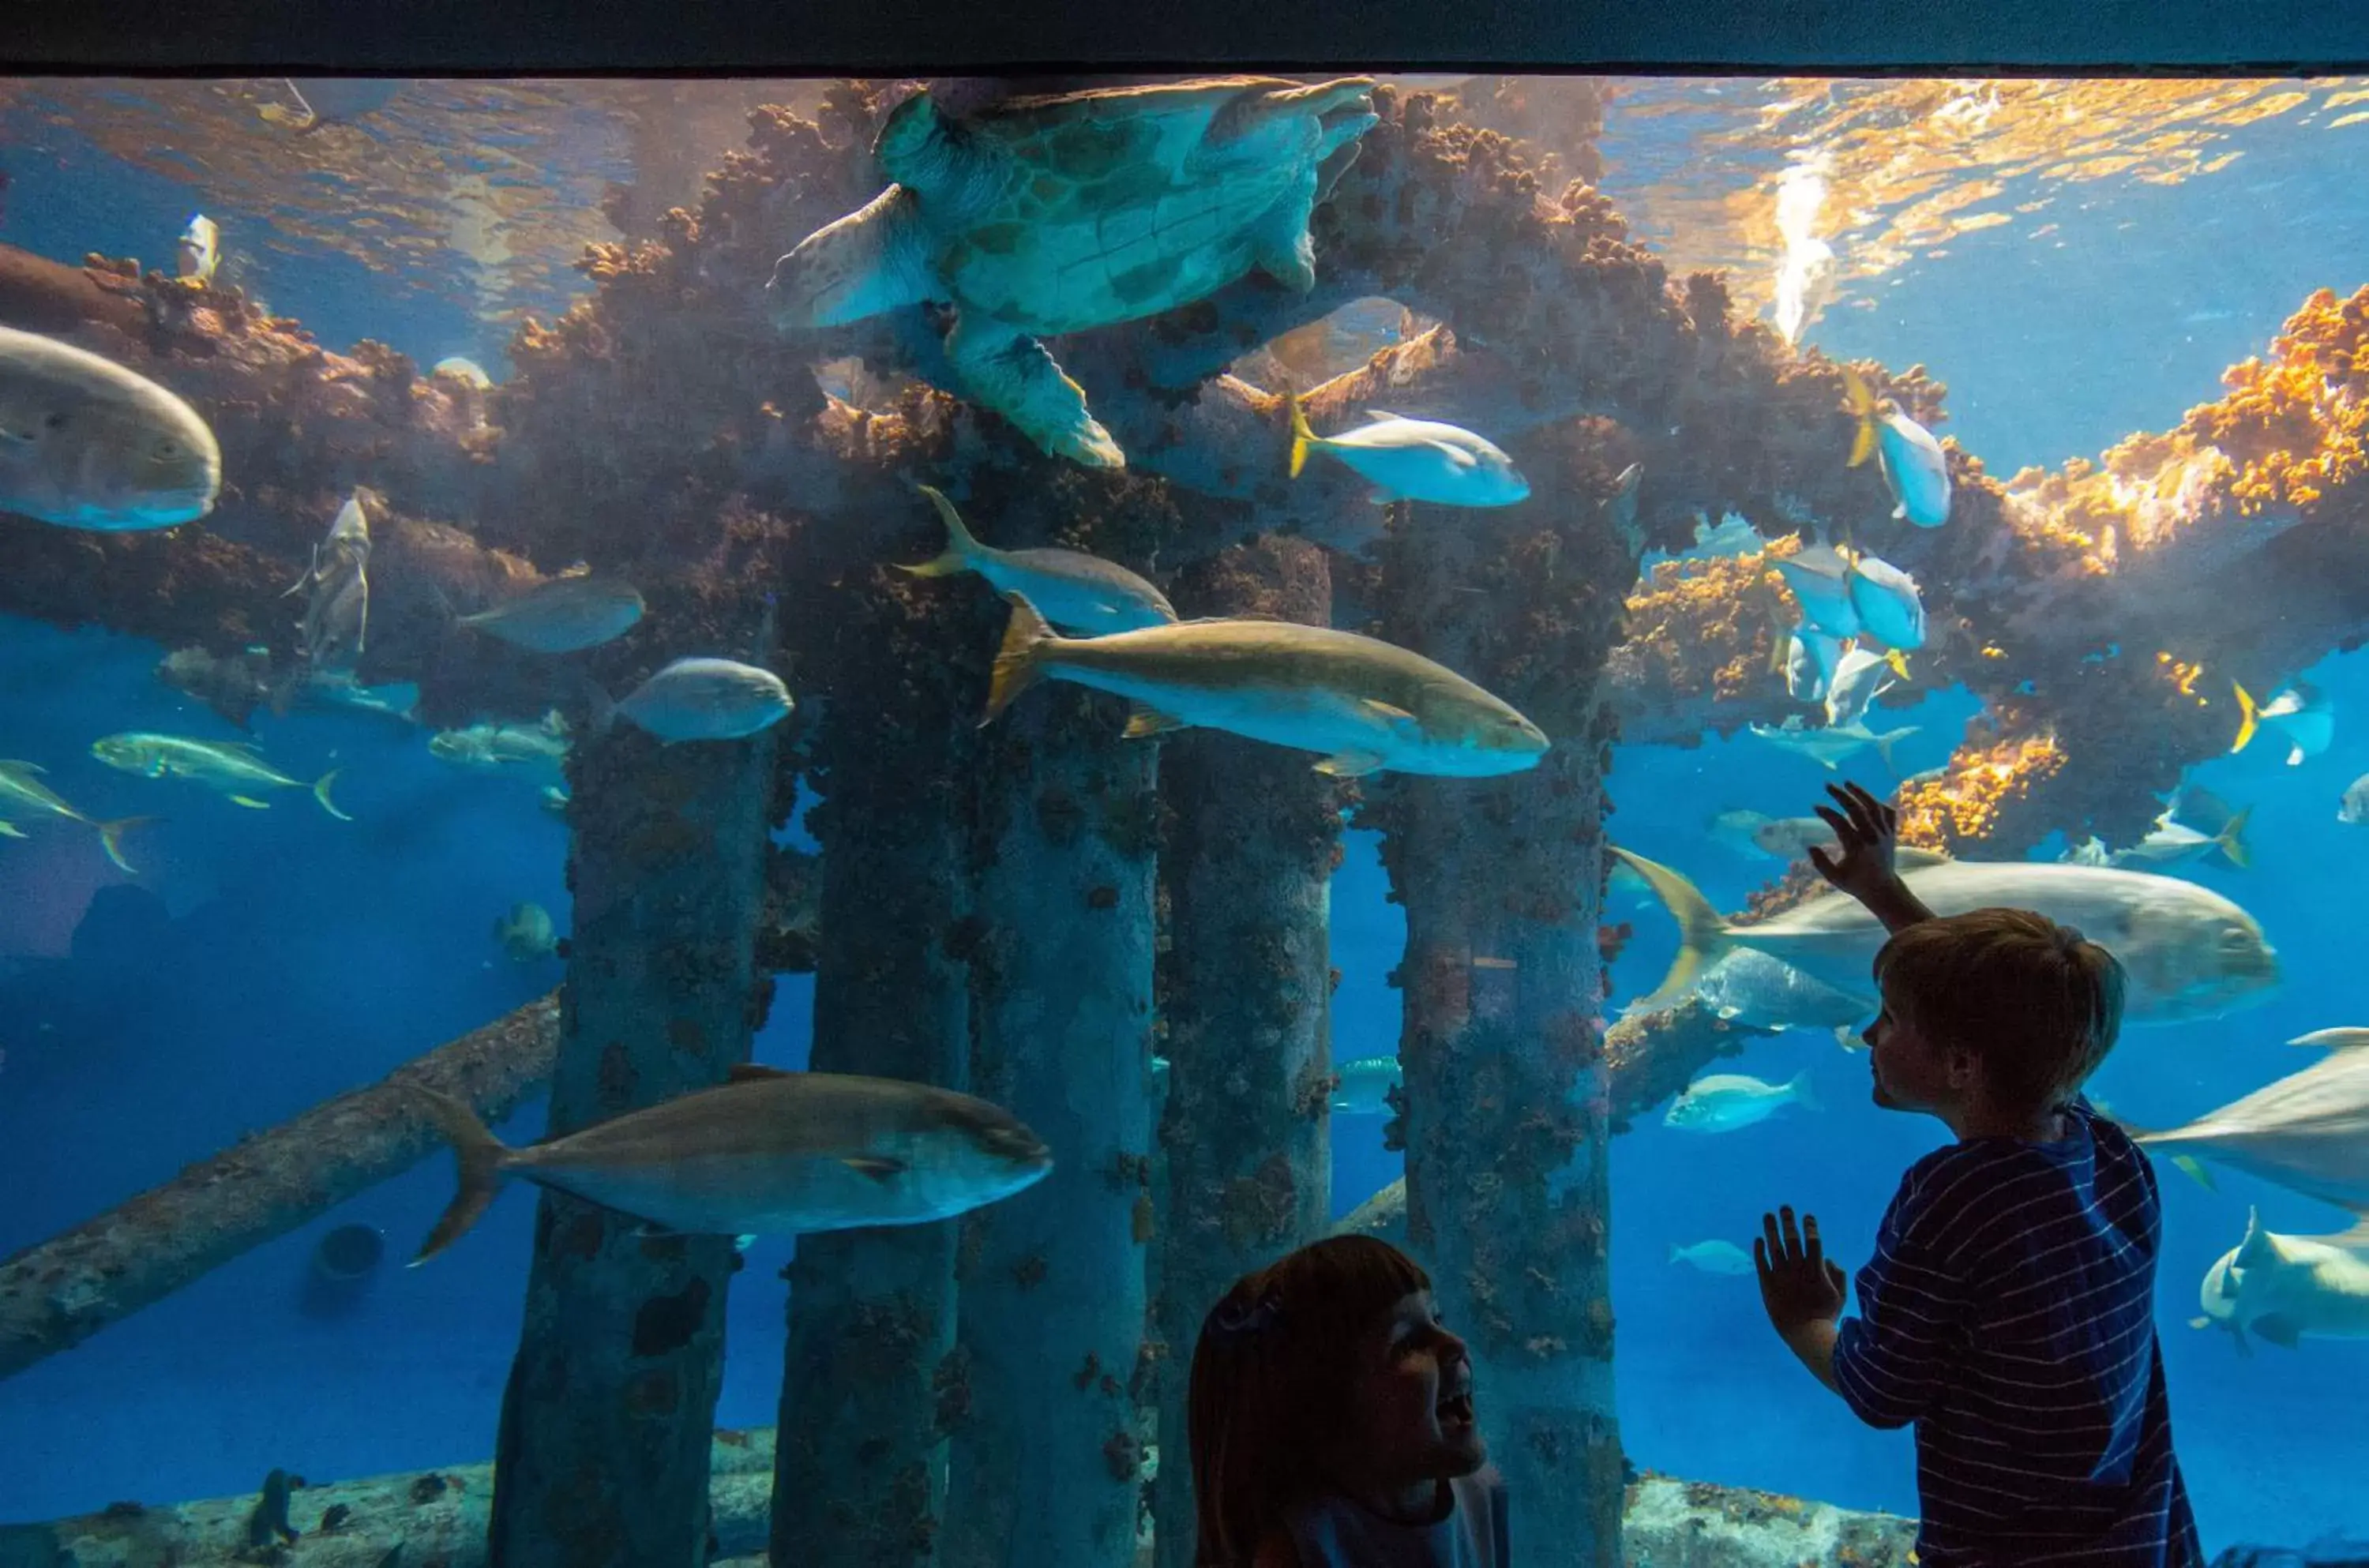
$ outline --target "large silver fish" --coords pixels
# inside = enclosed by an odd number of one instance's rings
[[[2034,910],[2078,930],[2113,953],[2127,971],[2126,1019],[2154,1024],[2215,1017],[2266,1001],[2280,978],[2274,951],[2251,916],[2227,898],[2186,880],[2130,870],[2056,863],[1963,861],[1903,849],[1899,863],[1908,889],[1939,916],[2001,906]],[[1872,1010],[1878,999],[1871,965],[1888,933],[1855,898],[1827,891],[1770,921],[1738,926],[1726,921],[1683,875],[1612,845],[1608,848],[1647,877],[1680,925],[1681,949],[1659,989],[1640,1006],[1660,1007],[1686,993],[1708,962],[1739,946],[1764,952]]]
[[[1675,1100],[1665,1116],[1664,1125],[1677,1130],[1709,1134],[1737,1130],[1761,1122],[1789,1104],[1798,1104],[1808,1110],[1819,1110],[1806,1070],[1781,1084],[1772,1084],[1745,1074],[1711,1074],[1694,1080]]]
[[[419,1251],[415,1265],[442,1251],[481,1218],[506,1175],[519,1175],[681,1233],[733,1235],[790,1234],[924,1222],[956,1216],[1024,1190],[1050,1172],[1051,1153],[1029,1128],[995,1104],[950,1090],[898,1080],[779,1070],[744,1064],[723,1085],[686,1094],[525,1149],[502,1145],[464,1103],[422,1087],[414,1089],[455,1150],[459,1191]]]
[[[684,741],[743,738],[769,727],[792,712],[793,700],[784,682],[772,671],[727,658],[689,657],[669,663],[615,705],[614,711],[668,744]]]
[[[1857,1030],[1874,1012],[1860,996],[1825,985],[1802,971],[1757,950],[1736,947],[1705,967],[1693,990],[1720,1018],[1749,1026],[1772,1029],[1825,1029],[1848,1049],[1860,1045]]]
[[[2369,1239],[2362,1230],[2329,1237],[2293,1236],[2269,1231],[2260,1225],[2258,1211],[2249,1210],[2249,1228],[2240,1245],[2216,1261],[2204,1276],[2199,1294],[2203,1315],[2191,1320],[2191,1327],[2218,1326],[2232,1333],[2241,1354],[2250,1354],[2247,1333],[2285,1348],[2294,1348],[2301,1336],[2369,1338],[2369,1260],[2359,1251]]]
[[[1342,777],[1385,770],[1449,776],[1493,776],[1532,768],[1551,746],[1545,735],[1522,715],[1471,681],[1412,651],[1353,633],[1280,622],[1221,619],[1188,622],[1088,639],[1059,638],[1025,598],[1013,598],[1013,614],[995,662],[987,712],[990,720],[1040,677],[1062,680],[1126,696],[1140,704],[1126,733],[1142,737],[1196,725],[1324,754],[1316,770]]]
[[[570,653],[600,646],[621,635],[640,621],[647,606],[635,586],[613,578],[580,573],[550,579],[494,608],[459,618],[458,623],[529,651],[549,654]]]
[[[2328,1057],[2181,1127],[2159,1130],[2130,1129],[2139,1145],[2167,1153],[2195,1155],[2357,1212],[2369,1212],[2369,1029],[2339,1028],[2302,1036],[2292,1044],[2329,1047]]]
[[[56,525],[96,531],[130,531],[173,527],[211,512],[221,486],[221,453],[213,432],[191,406],[166,387],[87,350],[40,336],[0,326],[0,509]]]
[[[322,543],[314,546],[308,570],[282,594],[307,593],[306,610],[300,624],[307,670],[320,674],[352,670],[366,648],[369,603],[368,564],[372,545],[360,490],[344,501]]]
[[[273,789],[308,789],[323,809],[338,820],[353,820],[334,803],[329,790],[342,770],[331,769],[309,784],[282,773],[265,761],[257,747],[246,742],[214,742],[149,732],[124,732],[102,738],[92,744],[92,756],[111,768],[153,779],[179,778],[199,784],[249,809],[269,809],[259,794]]]
[[[1156,586],[1126,568],[1085,552],[1057,548],[996,549],[972,536],[954,506],[939,490],[926,485],[918,486],[937,510],[947,535],[946,549],[932,560],[898,569],[921,578],[976,572],[1000,594],[1018,594],[1029,600],[1053,624],[1080,635],[1096,635],[1170,624],[1178,620],[1173,609]]]
[[[1505,452],[1480,435],[1450,424],[1414,419],[1369,408],[1367,425],[1336,436],[1318,436],[1310,427],[1296,394],[1287,395],[1292,435],[1288,471],[1297,479],[1310,451],[1322,451],[1342,462],[1374,486],[1369,498],[1379,504],[1407,498],[1450,506],[1482,508],[1509,505],[1528,498],[1529,486]]]

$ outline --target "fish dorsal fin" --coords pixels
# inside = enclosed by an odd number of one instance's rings
[[[40,765],[28,761],[7,760],[0,761],[0,775],[10,774],[44,774],[47,770]]]
[[[784,1070],[755,1063],[738,1063],[727,1069],[727,1082],[734,1083],[762,1082],[788,1078],[795,1075]]]
[[[1791,555],[1772,560],[1769,564],[1783,573],[1796,572],[1839,581],[1848,576],[1849,565],[1832,546],[1809,546]]]
[[[887,1184],[910,1168],[903,1162],[888,1157],[873,1155],[846,1156],[841,1162],[851,1169],[877,1182]]]
[[[1953,858],[1942,851],[1920,846],[1896,845],[1894,851],[1895,866],[1908,869],[1950,864]]]
[[[1368,408],[1362,411],[1363,416],[1368,423],[1375,423],[1395,421],[1402,421],[1405,418],[1394,413],[1374,408]]]
[[[2316,1047],[2334,1050],[2349,1050],[2369,1047],[2369,1028],[2331,1028],[2313,1032],[2292,1039],[2287,1043],[2295,1046]]]
[[[2244,1238],[2232,1257],[2232,1268],[2251,1268],[2274,1260],[2276,1253],[2275,1244],[2270,1233],[2260,1226],[2258,1208],[2249,1208],[2249,1227]]]

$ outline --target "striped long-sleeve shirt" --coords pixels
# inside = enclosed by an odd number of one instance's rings
[[[1839,1391],[1860,1418],[1881,1427],[1915,1423],[1921,1508],[1919,1559],[1929,1568],[2064,1563],[2090,1568],[2192,1568],[2204,1561],[2173,1449],[2164,1373],[2151,1311],[2161,1217],[2153,1171],[2128,1137],[2077,1101],[2063,1139],[2045,1145],[1996,1138],[1956,1143],[1912,1166],[1882,1222],[1875,1256],[1856,1278],[1859,1314],[1841,1325],[1832,1363]]]

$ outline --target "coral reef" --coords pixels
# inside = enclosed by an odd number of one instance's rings
[[[641,1219],[554,1189],[541,1191],[521,1341],[504,1392],[488,1547],[493,1560],[521,1568],[616,1568],[703,1561],[708,1537],[710,1436],[721,1380],[725,1290],[740,1260],[728,1235],[651,1235]],[[670,747],[627,725],[571,750],[569,884],[574,901],[548,1127],[553,1137],[724,1082],[730,1068],[748,1061],[760,1012],[754,948],[761,911],[765,830],[773,798],[775,732],[726,743]]]
[[[1322,1233],[1332,1189],[1328,1116],[1322,1112],[1331,1078],[1329,881],[1340,853],[1342,784],[1308,768],[1305,757],[1274,748],[1246,752],[1221,737],[1186,732],[1162,742],[1161,784],[1170,819],[1161,864],[1169,911],[1157,995],[1170,1067],[1159,1139],[1152,1329],[1163,1353],[1157,1391],[1158,1427],[1172,1452],[1184,1453],[1188,1361],[1205,1312],[1236,1278]],[[1313,624],[1330,624],[1333,594],[1324,553],[1304,541],[1270,540],[1228,551],[1180,576],[1179,612],[1270,616]],[[1153,1482],[1154,1518],[1182,1520],[1193,1516],[1189,1464],[1162,1465]],[[1192,1568],[1192,1533],[1173,1528],[1155,1536],[1161,1568]]]

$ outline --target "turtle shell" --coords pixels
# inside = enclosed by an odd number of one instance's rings
[[[1138,319],[1205,296],[1294,246],[1304,232],[1321,163],[1374,122],[1366,78],[1308,86],[1272,78],[1235,77],[1004,100],[962,119],[939,115],[925,95],[902,105],[882,132],[878,154],[885,173],[913,193],[932,269],[953,303],[1031,334],[1050,335]]]

